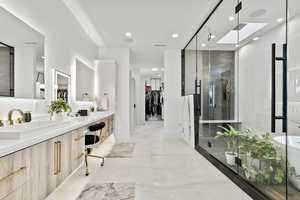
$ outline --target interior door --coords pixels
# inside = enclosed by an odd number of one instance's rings
[[[300,148],[300,107],[300,59],[299,54],[300,46],[300,2],[296,0],[288,0],[288,18],[287,22],[288,26],[288,32],[287,36],[288,40],[287,44],[288,54],[287,66],[288,82],[287,86],[288,94],[288,119],[287,123],[288,129],[288,136],[286,140],[287,145],[288,165],[288,182],[289,182],[287,190],[289,200],[295,200],[300,198],[300,164],[299,160],[300,152],[299,150]]]
[[[239,68],[239,112],[242,125],[241,131],[244,133],[239,142],[239,156],[240,160],[239,165],[240,169],[239,172],[241,176],[259,190],[272,199],[285,199],[287,196],[287,173],[286,160],[287,162],[286,140],[288,119],[287,112],[287,51],[286,0],[280,0],[264,1],[258,0],[241,0],[238,23],[238,49],[237,49]]]

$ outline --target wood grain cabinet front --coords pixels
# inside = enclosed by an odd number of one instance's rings
[[[89,126],[85,126],[62,135],[48,140],[11,154],[0,158],[0,200],[41,200],[46,198],[51,193],[76,169],[77,169],[84,160],[85,146],[85,131]],[[106,126],[103,130],[101,141],[104,141],[112,132],[114,124],[113,116],[104,119]]]
[[[72,159],[71,158],[72,170],[73,170],[77,169],[82,162],[83,162],[84,156],[85,134],[85,132],[86,128],[80,128],[82,129],[78,129],[72,132],[72,145],[71,149]]]
[[[7,196],[12,192],[16,190],[25,183],[27,182],[28,175],[29,161],[28,151],[21,151],[14,153],[4,157],[0,158],[0,199],[2,199]]]

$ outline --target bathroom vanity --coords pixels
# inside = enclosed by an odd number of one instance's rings
[[[70,118],[63,122],[59,122],[50,126],[29,132],[24,132],[19,138],[7,140],[0,139],[0,200],[9,200],[22,199],[31,200],[44,199],[52,192],[73,172],[80,167],[84,160],[84,143],[85,133],[89,125],[104,121],[106,125],[101,135],[101,141],[103,141],[114,132],[114,112],[95,112],[86,117]]]

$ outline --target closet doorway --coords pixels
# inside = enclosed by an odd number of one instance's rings
[[[164,119],[164,85],[163,80],[159,77],[151,77],[151,78],[145,81],[145,120],[148,121],[160,121]]]

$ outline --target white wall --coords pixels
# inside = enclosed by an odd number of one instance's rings
[[[247,127],[254,128],[260,131],[264,131],[270,132],[271,114],[271,47],[272,43],[277,43],[277,56],[282,56],[282,44],[285,43],[285,27],[280,25],[261,37],[258,41],[254,41],[241,48],[239,52],[239,91],[240,113],[240,119],[243,125]],[[289,24],[289,38],[288,45],[289,49],[288,62],[288,114],[289,134],[294,135],[294,134],[299,135],[299,130],[297,122],[300,123],[299,117],[300,107],[300,101],[299,86],[300,69],[299,66],[300,59],[298,54],[300,42],[299,38],[300,26],[300,18],[299,16],[292,19]],[[282,100],[281,96],[282,86],[282,62],[276,62],[276,88],[277,92],[276,99],[276,105],[277,115],[281,115],[282,111]],[[276,130],[279,134],[281,131],[281,121],[277,120]]]
[[[164,124],[165,128],[169,131],[179,131],[180,118],[179,111],[180,113],[181,103],[180,105],[181,99],[180,101],[181,95],[181,51],[179,50],[168,50],[164,52],[164,81],[165,85],[164,100],[165,113],[164,120]]]
[[[58,0],[45,1],[35,0],[28,0],[24,1],[14,0],[1,0],[0,5],[11,12],[19,18],[45,36],[45,55],[46,59],[45,62],[46,66],[45,69],[46,77],[45,75],[46,87],[46,96],[47,100],[51,100],[53,91],[52,88],[52,69],[55,68],[68,74],[71,74],[72,69],[75,69],[76,65],[76,58],[83,60],[91,66],[93,66],[95,57],[98,56],[98,48],[91,40],[84,31],[71,13],[62,1]],[[0,99],[0,105],[6,108],[2,109],[7,110],[11,108],[4,104],[4,100]],[[70,99],[75,100],[75,94],[71,91],[72,95]],[[19,103],[19,99],[15,101]],[[14,102],[14,99],[10,100]]]
[[[95,94],[97,98],[101,101],[102,96],[103,97],[104,93],[108,93],[109,105],[109,109],[112,110],[116,110],[116,94],[117,78],[116,80],[117,74],[117,70],[116,61],[112,60],[100,60],[96,62],[96,83]]]
[[[141,72],[139,68],[136,68],[132,69],[132,76],[135,81],[135,97],[134,95],[136,107],[134,112],[135,118],[135,125],[143,125],[145,122],[145,83],[142,76]]]
[[[115,60],[118,68],[117,73],[117,84],[116,91],[117,89],[116,98],[116,135],[117,139],[130,139],[130,105],[129,107],[130,101],[130,50],[127,48],[100,48],[99,55],[100,59],[108,59]]]

